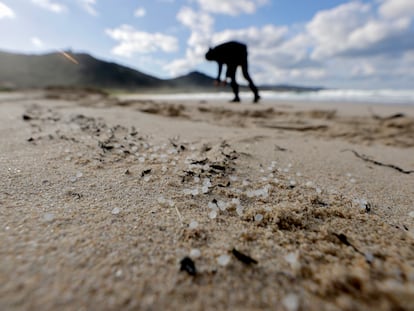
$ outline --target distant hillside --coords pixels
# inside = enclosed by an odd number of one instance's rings
[[[175,78],[168,80],[168,82],[171,86],[176,87],[185,87],[189,85],[195,85],[199,87],[206,87],[211,88],[213,84],[214,80],[214,79],[207,75],[197,71],[193,71],[186,75]]]
[[[122,65],[97,59],[88,54],[80,53],[69,53],[79,64],[73,63],[61,53],[53,53],[38,55],[17,54],[0,51],[0,89],[7,87],[16,88],[40,88],[53,86],[72,87],[86,87],[127,90],[151,90],[156,89],[160,91],[217,91],[213,86],[213,78],[202,73],[195,71],[183,76],[171,79],[163,80]],[[259,89],[282,91],[293,91],[297,92],[317,90],[321,88],[307,88],[285,85],[279,86],[264,86]],[[231,91],[230,87],[225,89],[224,90]],[[242,89],[247,88],[242,85]]]
[[[193,71],[186,75],[172,79],[168,80],[168,86],[183,89],[191,87],[205,90],[209,90],[216,91],[217,89],[212,87],[214,80],[213,78],[203,73],[197,71]],[[282,92],[286,91],[293,92],[302,92],[317,91],[323,89],[320,87],[307,87],[288,85],[261,85],[259,90],[265,90]],[[244,84],[246,81],[242,80],[238,81],[241,85],[241,90],[249,90],[248,86]],[[230,92],[231,90],[229,87],[228,89]]]
[[[151,76],[118,64],[99,60],[87,54],[76,53],[71,55],[80,63],[76,64],[73,63],[60,53],[53,53],[41,55],[28,55],[0,52],[0,85],[12,85],[19,88],[46,87],[47,86],[76,86],[106,88],[116,88],[129,89],[138,88],[157,87],[163,84],[163,80]]]

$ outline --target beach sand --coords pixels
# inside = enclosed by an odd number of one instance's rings
[[[131,95],[109,96],[88,91],[51,89],[40,91],[0,94],[0,310],[374,310],[414,310],[414,107],[407,106],[322,103],[273,102],[232,104],[218,100],[186,101],[151,100]]]

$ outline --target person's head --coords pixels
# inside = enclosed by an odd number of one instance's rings
[[[205,58],[210,61],[215,60],[215,54],[213,49],[211,48],[210,47],[207,53],[206,52]]]

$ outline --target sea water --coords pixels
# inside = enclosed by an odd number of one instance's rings
[[[414,90],[396,90],[386,89],[368,90],[346,89],[325,89],[323,90],[308,92],[285,92],[263,91],[263,97],[278,100],[306,101],[323,102],[342,102],[365,103],[392,104],[414,105]]]
[[[323,90],[304,92],[282,91],[270,91],[264,90],[259,93],[264,101],[284,102],[288,101],[299,102],[342,102],[378,104],[414,105],[414,90],[401,90],[383,89],[369,90],[347,89],[323,89]],[[132,97],[142,97],[147,99],[162,100],[195,100],[200,101],[223,100],[227,101],[232,98],[232,92],[193,93],[158,94],[142,94]],[[252,97],[251,92],[241,92],[240,96],[242,100],[248,102]]]

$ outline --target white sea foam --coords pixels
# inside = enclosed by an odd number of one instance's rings
[[[305,92],[295,92],[289,91],[285,92],[269,91],[261,91],[261,96],[264,101],[270,100],[275,101],[284,101],[337,102],[367,103],[386,104],[393,104],[414,105],[414,90],[401,90],[385,89],[369,90],[347,89],[324,89],[324,90]],[[187,93],[165,94],[135,94],[127,95],[128,98],[143,98],[157,100],[204,100],[208,101],[217,100],[229,100],[232,96],[231,92],[213,92],[209,93]],[[246,101],[250,100],[253,95],[249,92],[241,92],[240,97]]]
[[[393,90],[389,89],[367,90],[345,89],[327,89],[313,92],[278,92],[266,91],[262,92],[264,98],[268,98],[278,100],[306,101],[341,102],[368,103],[389,104],[414,104],[414,90]]]

